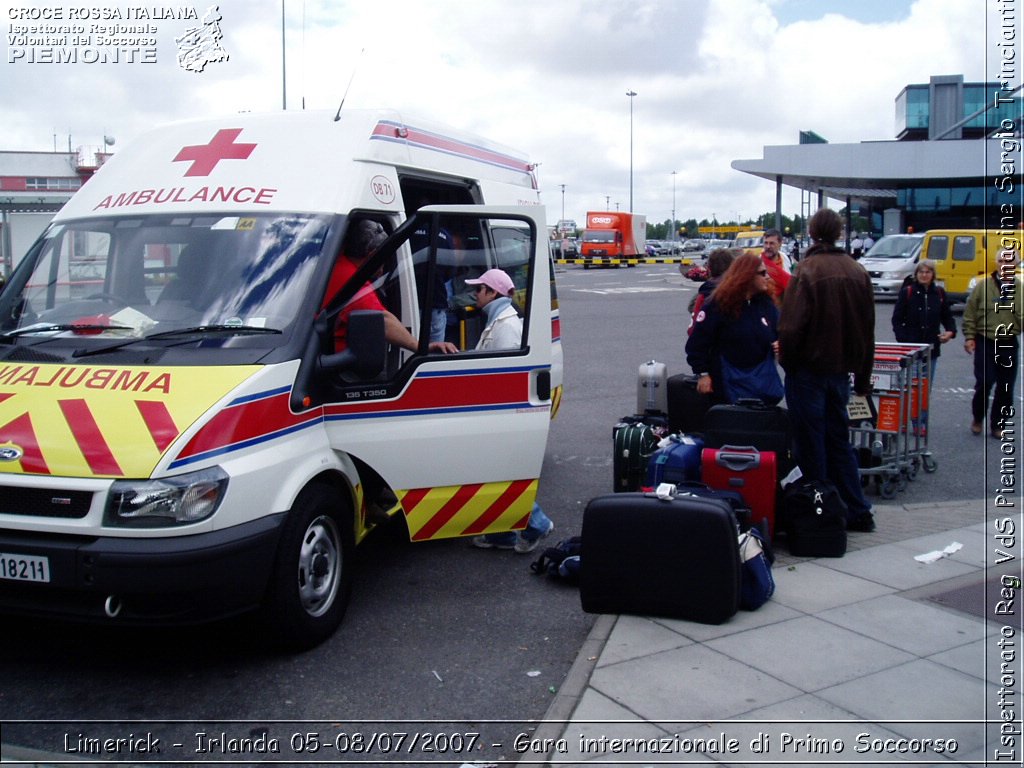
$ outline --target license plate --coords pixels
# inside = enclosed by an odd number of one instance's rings
[[[5,553],[0,553],[0,579],[46,583],[50,583],[50,574],[49,561],[47,557]]]

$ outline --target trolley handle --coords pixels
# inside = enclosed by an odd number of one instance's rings
[[[734,471],[745,471],[760,466],[760,453],[755,446],[722,445],[715,458],[716,464]]]

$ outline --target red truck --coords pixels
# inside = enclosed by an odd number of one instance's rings
[[[644,215],[616,212],[587,212],[586,225],[581,242],[580,256],[586,269],[591,265],[616,265],[646,256],[646,220]]]

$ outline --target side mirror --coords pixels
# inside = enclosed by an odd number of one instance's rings
[[[349,315],[347,323],[347,347],[344,351],[332,354],[320,354],[318,361],[318,367],[322,373],[336,373],[350,371],[360,378],[371,378],[379,375],[384,368],[387,348],[383,312],[372,310],[356,310]]]

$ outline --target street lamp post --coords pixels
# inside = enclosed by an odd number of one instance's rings
[[[629,183],[629,211],[633,212],[633,98],[638,94],[632,90],[628,90],[625,94],[629,97],[630,111],[630,160]]]
[[[281,18],[282,52],[282,110],[287,110],[286,87],[286,48],[285,5],[285,0],[281,1]]]
[[[565,218],[565,192],[566,184],[562,183],[564,184],[560,184],[561,192],[561,221],[564,222]]]
[[[677,236],[676,231],[676,176],[677,172],[675,170],[671,172],[673,185],[673,200],[671,222],[671,227],[672,235],[670,238],[671,241],[675,241]]]

